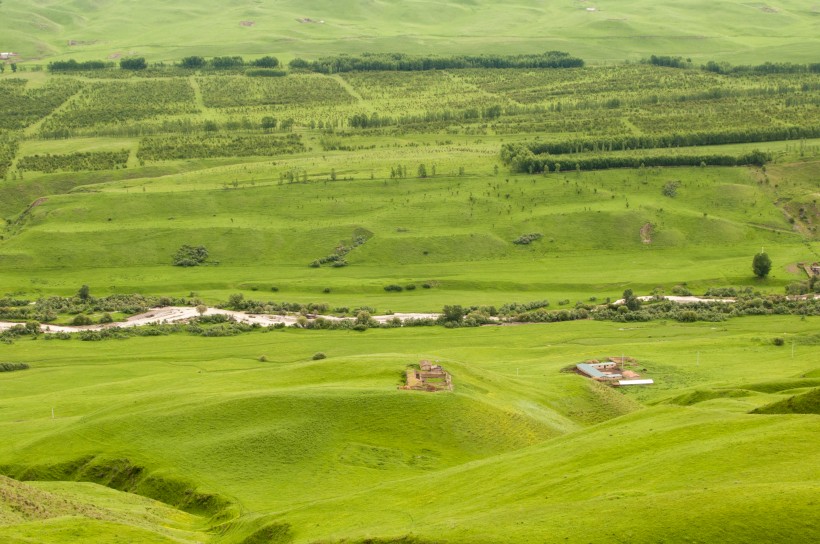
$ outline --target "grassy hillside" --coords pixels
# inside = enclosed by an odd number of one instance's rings
[[[703,61],[714,59],[748,63],[751,59],[813,61],[819,32],[817,8],[795,0],[778,0],[768,3],[730,2],[712,3],[633,0],[617,2],[581,2],[570,0],[549,3],[527,0],[515,3],[458,1],[444,2],[410,1],[329,2],[324,0],[264,2],[245,0],[229,3],[209,1],[192,3],[142,2],[137,5],[119,0],[92,2],[62,0],[36,3],[5,0],[0,8],[4,24],[2,51],[19,51],[26,59],[78,58],[101,59],[140,54],[154,60],[175,60],[188,55],[249,55],[312,56],[365,51],[423,53],[437,52],[500,53],[538,52],[555,49],[568,50],[592,62],[609,62],[661,54],[680,55]]]
[[[230,167],[196,175],[196,186],[186,186],[186,176],[95,185],[93,191],[51,197],[26,214],[0,246],[4,274],[1,287],[8,291],[73,293],[81,283],[91,285],[96,293],[144,291],[184,295],[192,290],[219,300],[235,289],[263,298],[355,304],[365,297],[383,310],[438,310],[443,303],[500,304],[518,299],[616,297],[628,283],[643,292],[688,281],[692,289],[703,290],[710,285],[746,284],[778,291],[795,276],[786,267],[808,256],[802,239],[746,169],[657,170],[650,173],[606,172],[542,176],[471,176],[466,178],[342,181],[308,184],[279,184],[262,174],[241,173],[256,180],[237,189],[209,188],[208,181],[232,178]],[[182,244],[205,245],[218,265],[189,270],[171,266],[171,257]],[[346,256],[350,266],[340,269],[307,266],[352,239],[359,228],[371,238]],[[763,245],[777,264],[770,280],[756,283],[750,273],[751,257]],[[382,288],[389,283],[417,284],[416,292],[396,294],[385,293]],[[521,234],[541,232],[543,239],[524,247],[513,243]],[[672,178],[681,184],[678,197],[664,197],[661,188]],[[641,229],[651,223],[651,243],[642,241]],[[425,282],[435,282],[433,289],[420,289]]]
[[[30,482],[25,484],[0,475],[0,538],[11,544],[34,542],[67,542],[80,540],[101,543],[132,541],[161,544],[176,542],[197,542],[206,537],[204,520],[169,507],[165,504],[135,495],[123,493],[91,483],[60,482]]]
[[[134,334],[38,335],[35,323],[2,334],[0,385],[0,464],[0,475],[0,542],[210,542],[216,544],[403,544],[521,542],[810,542],[820,540],[816,523],[820,317],[785,314],[812,302],[750,296],[742,301],[743,318],[706,311],[651,314],[669,301],[635,311],[603,308],[622,322],[589,320],[583,303],[602,304],[625,293],[703,293],[711,287],[738,287],[769,294],[817,290],[798,263],[820,261],[818,185],[820,161],[820,74],[784,64],[724,73],[699,68],[704,61],[817,63],[818,14],[804,2],[532,2],[145,2],[58,0],[0,2],[0,51],[18,51],[25,62],[0,74],[0,301],[5,319],[123,318],[138,296],[87,313],[71,299],[31,306],[28,301],[54,295],[143,293],[153,305],[165,295],[221,304],[238,292],[247,300],[323,304],[334,313],[440,312],[444,305],[474,306],[526,302],[578,321],[523,326],[370,328],[364,331],[206,326],[133,328]],[[543,52],[562,49],[589,61],[585,68],[448,69],[419,72],[280,73],[171,67],[53,73],[35,69],[55,59],[118,59],[131,54],[166,62],[190,55],[275,55],[284,61],[366,51],[432,54]],[[652,387],[612,388],[572,372],[579,361],[628,356]],[[399,389],[408,367],[428,358],[451,371],[456,389],[433,394]],[[205,246],[210,257],[201,267],[172,265],[181,246]],[[693,65],[674,68],[634,62],[651,54],[690,57]],[[752,257],[764,250],[774,262],[767,279],[752,275]]]
[[[740,386],[752,379],[783,384],[815,371],[817,318],[742,318],[719,325],[643,324],[625,329],[617,324],[588,322],[459,330],[376,330],[365,333],[290,330],[219,339],[165,337],[101,342],[26,340],[4,348],[4,358],[30,363],[31,370],[0,375],[0,391],[8,401],[0,425],[12,448],[0,448],[2,471],[22,479],[81,478],[139,491],[188,508],[172,490],[190,488],[224,498],[240,519],[216,518],[225,526],[213,537],[216,542],[239,542],[255,531],[276,526],[296,543],[413,534],[427,541],[476,542],[582,539],[602,543],[618,533],[638,542],[656,541],[660,530],[670,539],[743,541],[765,528],[773,541],[813,534],[811,498],[816,494],[816,444],[804,438],[816,431],[816,415],[753,415],[745,412],[789,395],[782,384],[747,396],[682,406],[650,404],[695,388]],[[637,359],[658,385],[642,390],[612,390],[560,369],[576,361],[624,353]],[[402,369],[422,358],[436,359],[455,375],[455,393],[429,394],[396,390]],[[788,329],[796,352],[771,344],[770,337]],[[606,528],[579,522],[597,514],[611,519]],[[326,351],[328,359],[311,361],[316,351]],[[755,520],[736,526],[725,520],[739,518]]]

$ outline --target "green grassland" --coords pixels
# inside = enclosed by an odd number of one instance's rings
[[[560,70],[455,70],[415,73],[292,74],[281,78],[251,78],[236,74],[181,77],[172,72],[144,78],[108,72],[91,77],[28,73],[0,78],[18,106],[1,114],[12,156],[1,187],[0,212],[7,222],[0,243],[0,289],[20,295],[72,294],[85,283],[97,294],[136,292],[179,296],[195,292],[206,301],[219,302],[238,290],[253,298],[287,300],[355,307],[366,303],[383,311],[437,311],[444,304],[502,304],[523,299],[582,300],[619,296],[627,285],[642,293],[686,283],[697,293],[713,286],[741,285],[775,293],[802,276],[794,263],[817,260],[817,139],[800,136],[819,134],[817,74],[725,75],[641,65]],[[764,168],[644,168],[577,172],[573,165],[586,157],[734,156],[756,150],[769,153],[775,161]],[[564,145],[575,151],[556,155],[563,171],[532,175],[511,172],[499,159],[503,144]],[[171,255],[183,244],[207,246],[212,264],[191,270],[171,266]],[[366,233],[367,242],[349,253],[347,268],[307,266],[353,240],[355,233]],[[756,281],[750,273],[750,257],[762,247],[774,256],[775,269],[767,281]],[[684,136],[701,145],[638,148],[618,138],[649,138],[653,141]],[[387,284],[433,286],[399,294],[383,291]],[[544,236],[526,247],[512,242],[527,232]],[[289,128],[262,129],[259,122],[270,116]],[[677,186],[675,197],[662,193],[668,184]]]
[[[80,58],[103,59],[126,55],[140,55],[155,60],[176,60],[187,55],[295,55],[312,56],[365,51],[423,53],[446,51],[472,53],[509,52],[538,52],[555,49],[568,50],[594,63],[618,61],[656,54],[684,55],[703,61],[714,59],[748,63],[750,59],[814,61],[818,32],[817,6],[795,0],[775,0],[771,2],[681,2],[643,0],[587,2],[564,0],[549,3],[527,0],[514,3],[459,1],[442,2],[410,1],[329,2],[325,0],[264,2],[248,0],[226,3],[210,1],[182,3],[142,2],[137,5],[119,0],[92,2],[66,0],[30,3],[17,0],[5,0],[0,8],[4,29],[2,51],[17,51],[26,59]]]
[[[181,295],[195,290],[208,299],[225,299],[231,291],[268,291],[277,286],[279,299],[354,305],[365,298],[382,310],[437,311],[443,303],[500,304],[518,299],[616,297],[627,284],[643,292],[687,282],[695,289],[726,285],[749,285],[781,293],[786,283],[800,277],[788,265],[813,256],[752,172],[741,168],[658,170],[646,174],[612,171],[543,176],[473,176],[461,178],[344,181],[289,184],[262,178],[237,188],[178,188],[176,179],[94,185],[94,191],[54,196],[31,210],[7,235],[0,249],[4,272],[2,288],[9,292],[72,294],[81,283],[93,286],[96,292],[142,292]],[[331,253],[338,244],[352,238],[357,228],[371,232],[373,237],[348,255],[348,268],[308,268],[310,262]],[[186,270],[171,266],[171,256],[182,244],[205,245],[219,264]],[[778,265],[771,278],[761,284],[750,273],[751,256],[765,246]],[[384,293],[383,285],[436,282],[435,288],[400,294]],[[512,243],[521,233],[542,232],[545,238],[523,248]],[[677,198],[664,197],[660,188],[672,178],[682,183]],[[640,229],[652,223],[652,243],[641,242]],[[197,172],[197,184],[207,183]]]
[[[4,358],[30,363],[31,370],[0,375],[3,404],[1,427],[8,447],[0,448],[2,470],[24,480],[83,479],[162,498],[201,516],[185,518],[163,510],[153,515],[177,521],[146,520],[138,503],[128,508],[113,494],[101,505],[92,488],[81,488],[75,500],[117,513],[131,509],[129,517],[109,513],[88,525],[101,541],[114,530],[104,520],[155,530],[170,525],[182,541],[211,519],[213,541],[240,542],[256,531],[280,527],[282,542],[310,542],[414,535],[426,542],[579,541],[600,542],[620,538],[635,542],[676,541],[748,541],[767,531],[761,542],[816,538],[812,503],[817,491],[816,414],[796,415],[763,408],[817,389],[817,318],[741,318],[721,324],[621,324],[590,322],[454,330],[438,329],[373,330],[366,333],[287,330],[222,339],[167,337],[105,342],[23,340],[4,348]],[[637,359],[657,386],[639,390],[612,390],[561,369],[580,360],[624,353]],[[436,394],[396,391],[403,369],[423,357],[439,361],[455,376],[455,393]],[[179,491],[187,486],[222,499],[219,511],[185,506]],[[21,539],[29,524],[7,520],[2,534]],[[41,488],[50,493],[75,489],[47,482]],[[775,346],[770,340],[786,331],[787,346]],[[69,514],[72,524],[81,524],[83,512]],[[582,521],[606,516],[606,526]],[[317,351],[328,353],[328,359],[311,361]],[[732,389],[744,394],[706,394]]]
[[[816,62],[817,13],[805,3],[537,2],[201,2],[197,4],[3,0],[1,51],[20,51],[23,71],[0,73],[0,295],[18,300],[76,293],[85,284],[94,296],[125,293],[196,298],[215,305],[240,292],[247,298],[399,312],[440,312],[445,304],[471,306],[550,300],[552,310],[620,298],[626,288],[642,294],[734,286],[776,295],[806,275],[796,263],[819,261],[820,77],[817,73],[716,73],[619,62],[664,54],[737,63]],[[178,334],[101,341],[3,336],[0,362],[25,363],[0,374],[0,475],[0,506],[0,540],[7,542],[421,543],[562,542],[817,542],[819,317],[774,315],[707,323],[576,321],[540,325],[343,330],[263,329],[220,339]],[[118,69],[62,74],[35,71],[32,65],[56,59],[112,59],[133,54],[172,62],[188,55],[278,55],[281,59],[373,51],[519,54],[551,49],[567,50],[590,63],[574,69],[457,69],[410,73],[374,72],[251,77],[240,70]],[[653,387],[614,389],[566,371],[580,361],[622,355],[630,356]],[[400,390],[405,369],[423,359],[438,361],[453,375],[455,391],[435,394]],[[202,267],[173,267],[172,257],[182,245],[206,246],[210,258]],[[774,262],[767,279],[753,277],[752,256],[764,249]],[[527,169],[521,156],[546,157],[554,164],[547,174]],[[318,265],[344,246],[346,266]],[[755,152],[767,161],[726,167]],[[640,168],[604,168],[628,159]]]

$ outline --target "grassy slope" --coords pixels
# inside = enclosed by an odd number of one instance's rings
[[[279,185],[263,164],[231,167],[158,178],[94,185],[94,191],[53,196],[33,210],[0,246],[0,258],[5,272],[0,287],[7,292],[74,292],[79,284],[90,284],[96,292],[140,290],[181,294],[194,290],[206,297],[225,299],[229,292],[243,289],[253,298],[271,298],[270,286],[279,287],[275,299],[331,302],[335,305],[360,305],[364,296],[381,310],[437,310],[445,303],[504,303],[523,298],[581,299],[619,295],[627,283],[641,292],[686,281],[694,288],[750,282],[750,255],[764,246],[777,265],[768,283],[754,285],[778,291],[796,276],[785,268],[794,261],[809,259],[803,240],[773,203],[770,187],[759,185],[754,173],[742,168],[661,169],[650,172],[613,171],[543,176],[472,176],[464,178],[385,180]],[[309,262],[331,253],[340,242],[349,241],[360,226],[373,233],[371,240],[348,255],[349,268],[308,269]],[[184,244],[205,245],[219,265],[191,270],[176,269],[168,264],[175,249]],[[381,289],[387,283],[420,283],[437,280],[439,287],[389,295]],[[511,241],[527,232],[542,232],[545,238],[529,246],[515,246]],[[672,178],[682,183],[675,199],[662,196],[660,188]],[[238,191],[215,187],[240,174],[245,178]],[[652,244],[642,244],[639,231],[644,224],[653,223]],[[783,183],[805,193],[808,180]]]
[[[592,61],[599,62],[661,54],[689,55],[697,60],[722,59],[739,62],[762,59],[816,61],[812,54],[818,33],[817,9],[797,0],[777,0],[766,4],[735,1],[718,3],[632,0],[619,2],[581,3],[570,0],[548,3],[526,0],[513,4],[498,2],[371,1],[367,2],[286,1],[269,4],[249,1],[180,3],[142,2],[138,5],[120,0],[92,2],[69,0],[36,3],[6,0],[0,8],[8,32],[4,34],[3,50],[20,51],[25,57],[104,58],[114,54],[139,54],[154,59],[177,59],[189,54],[218,55],[228,54],[257,55],[273,53],[283,57],[369,51],[503,53],[558,49],[570,51]],[[322,24],[303,24],[296,20],[305,17],[326,21]],[[254,21],[254,27],[241,26],[240,21]],[[68,46],[70,39],[80,43]]]
[[[669,539],[745,541],[763,526],[772,531],[772,541],[809,531],[810,497],[816,493],[816,444],[809,439],[818,423],[815,415],[747,415],[749,408],[785,398],[783,385],[760,391],[752,404],[747,397],[685,406],[666,405],[636,410],[635,400],[653,403],[691,388],[739,386],[753,379],[784,383],[815,369],[817,318],[746,318],[713,325],[580,323],[459,330],[376,330],[365,333],[291,331],[218,339],[186,337],[137,339],[102,343],[22,341],[6,348],[6,359],[30,362],[32,370],[0,376],[0,391],[7,400],[0,425],[10,447],[0,447],[0,464],[49,465],[88,455],[125,459],[232,498],[258,523],[290,523],[296,540],[414,534],[457,542],[578,538],[598,543],[620,533],[635,541],[655,541],[660,531],[668,531]],[[578,376],[558,372],[570,362],[623,353],[640,359],[658,383],[657,388],[617,392],[598,388]],[[395,391],[400,370],[423,357],[441,360],[456,376],[455,394],[431,395]],[[796,344],[795,356],[769,339],[785,330]],[[577,522],[597,512],[613,519],[606,528]],[[223,537],[233,542],[248,532],[241,526]],[[725,522],[737,517],[756,519],[743,527]],[[315,351],[327,352],[328,360],[309,361]],[[270,362],[256,361],[264,353]]]
[[[87,541],[106,543],[136,541],[148,543],[195,542],[206,537],[200,530],[205,526],[202,519],[173,509],[164,504],[137,495],[127,494],[90,483],[58,482],[31,482],[26,484],[0,476],[0,539],[8,543]]]

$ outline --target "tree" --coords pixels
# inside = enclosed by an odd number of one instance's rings
[[[623,293],[624,304],[628,310],[632,311],[636,311],[640,309],[641,305],[641,300],[637,297],[633,293],[632,289],[626,289]]]
[[[277,118],[270,116],[266,116],[261,119],[261,128],[265,130],[265,131],[269,131],[277,127]]]
[[[13,73],[16,73],[17,71],[17,64],[15,63],[11,63],[11,69]]]
[[[427,172],[426,167],[424,164],[420,164],[417,171],[419,179],[420,178],[426,178],[427,176]]]
[[[199,246],[195,247],[187,245],[181,246],[173,257],[173,264],[176,266],[188,267],[201,265],[208,257],[208,250],[203,246]]]
[[[205,64],[205,59],[200,56],[188,56],[181,59],[181,66],[184,68],[193,69],[202,68]]]
[[[134,70],[134,71],[147,69],[147,65],[145,59],[142,57],[135,57],[133,58],[124,58],[120,60],[120,68],[126,70]]]
[[[465,312],[463,307],[459,305],[445,305],[443,308],[443,314],[444,322],[450,322],[459,324],[463,322]]]
[[[771,269],[772,264],[771,260],[767,254],[762,252],[755,255],[753,259],[753,271],[756,276],[762,279],[766,277],[769,273]]]
[[[196,306],[196,310],[197,312],[200,316],[204,315],[207,311],[207,306],[203,305],[204,304],[200,304]]]
[[[250,62],[253,66],[265,68],[275,68],[279,66],[279,61],[276,57],[270,56],[265,56]]]
[[[82,285],[80,289],[78,290],[77,294],[78,298],[79,298],[84,301],[88,300],[90,296],[90,289],[88,285]]]

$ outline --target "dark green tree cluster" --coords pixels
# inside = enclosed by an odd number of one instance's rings
[[[820,63],[799,64],[782,62],[778,63],[767,62],[759,65],[742,65],[732,66],[731,64],[724,62],[719,63],[714,61],[710,61],[702,66],[703,70],[715,73],[724,74],[788,74],[811,73],[820,73]]]
[[[51,72],[68,72],[87,71],[102,70],[112,68],[115,66],[113,62],[95,61],[89,61],[79,62],[73,59],[69,59],[65,61],[52,61],[47,66],[47,70]]]
[[[291,69],[329,74],[356,71],[420,71],[467,68],[576,68],[584,66],[584,61],[565,52],[551,51],[541,54],[517,55],[479,55],[475,56],[465,55],[444,57],[434,56],[417,56],[394,53],[364,53],[360,55],[345,55],[323,58],[313,62],[298,58],[288,63]]]
[[[130,70],[134,71],[145,70],[147,67],[147,63],[143,57],[130,57],[121,59],[119,64],[121,69],[126,70]]]
[[[751,143],[772,141],[795,140],[820,137],[820,126],[771,126],[757,128],[724,130],[717,132],[685,132],[673,134],[646,134],[638,136],[625,136],[591,139],[578,139],[550,142],[530,142],[525,145],[535,154],[551,154],[555,155],[580,153],[648,149],[705,146],[741,143]],[[515,144],[508,144],[509,148]]]
[[[730,166],[751,165],[762,166],[771,159],[769,154],[759,151],[736,155],[696,154],[680,154],[633,156],[617,155],[579,156],[570,159],[546,155],[536,155],[527,146],[519,144],[506,144],[502,147],[501,158],[514,172],[527,173],[557,172],[562,170],[575,169],[581,171],[620,168],[687,166]]]

